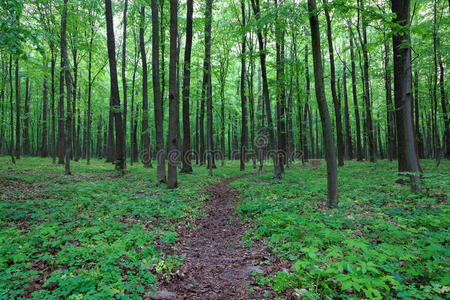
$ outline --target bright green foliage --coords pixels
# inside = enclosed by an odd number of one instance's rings
[[[38,283],[38,290],[31,295],[34,299],[63,298],[77,299],[84,295],[83,299],[138,298],[155,285],[155,274],[170,274],[183,260],[177,256],[169,256],[164,253],[165,245],[177,241],[176,225],[186,226],[202,213],[202,205],[205,195],[203,186],[221,178],[209,178],[203,168],[196,170],[196,176],[183,176],[183,184],[179,189],[168,191],[164,185],[158,186],[154,180],[155,176],[141,166],[128,166],[130,173],[122,177],[112,171],[110,165],[96,160],[90,167],[82,163],[74,164],[74,177],[61,176],[63,166],[51,165],[50,161],[37,158],[22,159],[13,168],[5,156],[0,161],[0,181],[2,190],[0,194],[0,299],[20,298],[26,290]],[[238,172],[228,168],[223,174]]]
[[[264,238],[269,246],[280,258],[291,261],[291,268],[267,278],[258,277],[257,283],[268,284],[278,293],[288,289],[297,289],[297,293],[311,299],[343,297],[349,299],[371,298],[436,299],[443,298],[450,290],[449,264],[450,252],[448,247],[449,239],[450,214],[447,199],[450,193],[449,162],[444,162],[437,170],[432,161],[423,161],[425,191],[423,195],[410,195],[408,187],[393,183],[397,179],[396,164],[383,161],[376,164],[349,162],[347,166],[339,170],[339,187],[340,199],[339,208],[332,210],[326,209],[326,166],[307,168],[297,167],[288,169],[283,180],[270,182],[270,175],[251,176],[242,179],[232,184],[242,191],[243,202],[239,207],[240,214],[256,222],[255,230],[248,233],[249,240]]]

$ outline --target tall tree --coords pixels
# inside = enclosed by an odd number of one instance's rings
[[[143,148],[142,150],[143,156],[143,163],[145,167],[152,167],[151,161],[150,144],[150,137],[148,119],[148,83],[147,64],[147,60],[145,48],[145,39],[144,35],[145,19],[145,6],[141,6],[140,17],[141,17],[139,31],[139,40],[141,56],[142,64],[142,127],[142,131],[141,135]]]
[[[156,135],[156,147],[157,169],[157,178],[158,182],[166,182],[165,156],[163,130],[163,118],[162,97],[160,87],[159,50],[159,22],[158,5],[157,0],[151,0],[152,22],[152,78],[153,86],[154,108],[154,112]]]
[[[25,92],[24,114],[23,121],[23,128],[23,154],[26,155],[31,155],[30,148],[29,125],[30,113],[30,103],[29,105],[30,97],[30,87],[29,78],[28,76],[26,77]]]
[[[183,86],[182,95],[183,101],[182,105],[183,113],[182,111],[183,125],[183,137],[182,160],[182,166],[181,173],[192,173],[191,156],[190,110],[190,97],[190,86],[191,64],[192,37],[193,17],[193,0],[187,0],[187,8],[186,31],[186,38],[183,73]]]
[[[13,85],[13,80],[12,71],[13,67],[12,62],[12,54],[10,54],[9,69],[9,78],[10,98],[9,96],[10,104],[10,154],[12,163],[15,164],[15,154],[14,135],[14,123],[13,96],[13,90],[14,92]]]
[[[247,115],[247,105],[246,88],[245,90],[246,82],[246,63],[245,59],[246,51],[246,36],[247,34],[245,28],[246,24],[245,7],[245,1],[241,0],[242,24],[242,29],[241,60],[241,70],[240,87],[241,109],[241,135],[240,158],[240,169],[241,171],[245,170],[245,164],[248,147],[248,138]]]
[[[212,132],[213,128],[212,126],[213,122],[212,109],[212,97],[211,60],[211,38],[212,16],[212,6],[213,0],[206,0],[205,21],[205,56],[206,78],[207,83],[205,92],[207,101],[207,147],[207,167],[209,171],[210,176],[212,176],[212,170],[214,162],[213,153],[213,141]]]
[[[347,66],[344,60],[343,65],[343,78],[342,76],[343,82],[344,104],[344,109],[345,131],[345,158],[350,161],[353,157],[352,141],[351,136],[351,129],[349,111],[348,97],[347,88]]]
[[[15,152],[17,160],[18,159],[20,159],[21,151],[21,124],[20,120],[21,118],[20,114],[21,110],[20,99],[20,86],[19,65],[19,59],[18,56],[15,60],[15,87],[16,109],[16,127],[15,125],[16,141]]]
[[[341,113],[341,104],[337,96],[336,91],[336,75],[334,57],[334,52],[332,34],[332,30],[331,19],[329,13],[328,2],[327,0],[323,0],[325,7],[325,13],[327,28],[327,36],[329,53],[330,65],[331,88],[333,101],[334,105],[335,114],[336,130],[337,139],[338,161],[338,166],[344,166],[344,157],[345,151],[343,135]]]
[[[122,82],[122,89],[124,102],[123,107],[123,137],[124,157],[124,163],[126,166],[126,151],[127,121],[127,102],[128,98],[127,91],[126,66],[127,48],[127,20],[128,4],[128,0],[125,0],[124,4],[123,17],[123,29],[122,40],[123,38],[122,45],[122,66],[121,70]]]
[[[355,113],[356,133],[356,157],[358,161],[362,161],[363,157],[361,141],[361,125],[359,112],[358,99],[358,95],[356,83],[356,71],[354,51],[353,47],[354,43],[353,44],[354,39],[352,31],[349,25],[350,54],[351,60],[351,71],[352,93],[353,101]]]
[[[411,62],[411,45],[409,29],[410,23],[410,0],[391,0],[392,12],[396,14],[394,22],[402,27],[403,30],[395,29],[393,33],[394,81],[394,99],[395,103],[399,161],[399,171],[411,172],[410,176],[412,192],[417,192],[421,190],[419,173],[420,169],[415,146],[415,140],[412,116],[412,93]],[[402,165],[401,156],[404,160]]]
[[[362,28],[362,35],[359,27],[360,17],[360,12],[364,7],[364,0],[358,0],[358,24],[357,28],[360,41],[361,48],[363,53],[363,78],[364,92],[363,96],[365,105],[366,122],[367,130],[367,135],[369,150],[369,158],[371,162],[376,162],[376,141],[374,137],[374,131],[373,127],[371,105],[370,101],[369,70],[369,60],[367,46],[367,27],[366,20],[361,20]]]
[[[278,147],[275,138],[271,111],[268,82],[267,76],[266,59],[266,52],[264,46],[264,40],[263,35],[262,28],[257,28],[257,32],[259,48],[260,63],[261,69],[261,74],[263,86],[263,97],[265,105],[267,120],[267,129],[269,136],[269,143],[272,151],[272,155],[274,166],[274,179],[281,179],[282,176],[277,154],[278,152]],[[257,21],[261,20],[260,9],[260,5],[259,0],[251,0],[251,2],[254,14]]]
[[[176,102],[178,101],[177,80],[177,69],[178,53],[177,49],[178,35],[178,22],[177,18],[178,6],[178,0],[170,0],[170,50],[169,73],[169,117],[168,140],[168,188],[176,188],[178,184],[177,181],[177,163],[176,154],[178,150],[177,124],[177,120],[179,116],[178,106]]]
[[[315,0],[308,0],[309,22],[310,22],[313,58],[315,86],[316,96],[322,124],[322,129],[325,151],[325,156],[327,164],[328,202],[327,203],[329,207],[336,207],[338,203],[337,176],[337,168],[331,121],[326,100],[323,78],[322,60],[320,48],[320,38],[319,23],[316,8],[316,4]]]
[[[61,37],[60,41],[61,51],[61,75],[65,78],[60,80],[60,91],[62,94],[62,98],[64,98],[64,84],[61,84],[61,82],[65,82],[66,86],[66,107],[67,111],[66,128],[65,154],[65,175],[71,175],[70,167],[70,163],[72,148],[72,113],[71,108],[72,84],[68,58],[67,47],[66,31],[67,17],[67,4],[68,0],[64,0],[64,4],[61,19]],[[60,97],[61,100],[61,94]]]
[[[115,51],[115,43],[113,21],[113,16],[111,4],[111,0],[105,0],[105,13],[106,19],[107,43],[110,72],[110,88],[115,124],[116,144],[115,151],[116,155],[115,160],[115,165],[117,170],[124,172],[125,166],[124,144],[123,133],[122,114],[121,109],[117,75],[117,67]]]

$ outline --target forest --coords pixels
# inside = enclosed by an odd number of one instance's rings
[[[447,299],[450,292],[450,205],[450,116],[448,70],[450,47],[450,1],[431,0],[0,0],[0,299]]]

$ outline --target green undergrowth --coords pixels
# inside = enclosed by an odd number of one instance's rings
[[[277,293],[288,291],[309,299],[329,299],[334,298],[357,299],[365,298],[370,299],[443,299],[450,293],[449,235],[450,215],[447,199],[450,193],[450,163],[445,161],[436,169],[434,161],[421,161],[424,172],[423,184],[424,190],[421,195],[410,195],[408,186],[393,183],[398,179],[395,162],[380,161],[376,164],[353,162],[346,162],[345,167],[339,168],[339,207],[332,210],[326,208],[326,166],[313,167],[309,165],[302,167],[300,163],[286,170],[282,181],[273,181],[270,173],[242,178],[231,185],[240,190],[243,201],[238,208],[240,214],[254,222],[255,228],[247,233],[248,244],[254,239],[263,239],[279,258],[288,263],[291,267],[265,277],[258,275],[257,284],[269,286]]]
[[[179,226],[189,226],[195,218],[204,213],[205,185],[239,174],[237,166],[221,169],[217,176],[211,178],[204,167],[194,169],[194,175],[179,175],[179,188],[170,190],[156,182],[155,169],[146,169],[139,163],[128,167],[129,173],[120,177],[111,164],[94,159],[89,167],[85,162],[72,163],[73,176],[65,176],[63,165],[51,165],[51,159],[27,158],[18,160],[14,167],[7,157],[1,157],[0,164],[0,299],[19,299],[26,296],[36,299],[60,298],[79,299],[137,299],[153,290],[156,283],[156,274],[167,275],[183,262],[181,257],[164,253],[165,244],[173,244],[177,239]]]

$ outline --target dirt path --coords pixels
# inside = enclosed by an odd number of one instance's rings
[[[223,182],[215,183],[207,188],[210,196],[206,203],[208,215],[198,219],[196,225],[202,226],[197,230],[188,229],[180,233],[180,239],[176,246],[177,254],[183,255],[184,261],[180,268],[180,274],[160,284],[157,294],[146,297],[149,299],[264,299],[264,291],[257,286],[252,286],[255,277],[251,273],[258,272],[265,274],[267,270],[260,266],[260,262],[265,261],[272,258],[270,253],[265,247],[263,243],[256,243],[249,247],[242,245],[242,238],[250,226],[241,221],[236,213],[235,204],[240,201],[235,190],[231,189],[229,185],[235,178]],[[250,287],[255,289],[250,295],[249,291]]]

